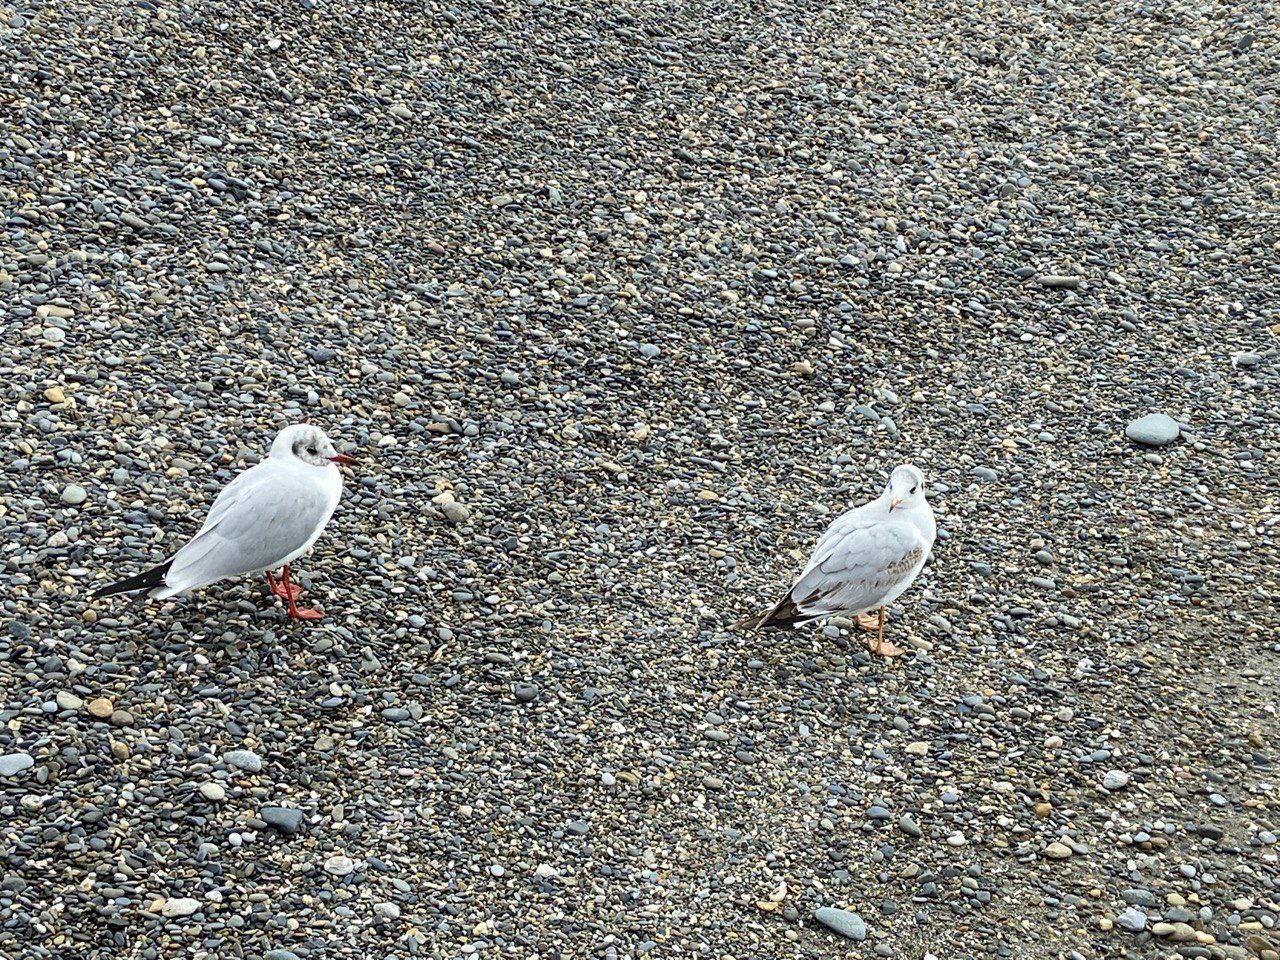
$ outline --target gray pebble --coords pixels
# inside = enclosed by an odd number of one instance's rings
[[[815,910],[813,915],[816,920],[833,931],[849,939],[862,942],[867,936],[867,925],[858,914],[840,908],[826,907],[820,907]]]
[[[1128,773],[1118,770],[1109,770],[1104,776],[1102,782],[1103,787],[1110,791],[1117,791],[1127,786],[1130,781],[1130,777]]]
[[[1125,430],[1126,437],[1138,444],[1154,447],[1161,447],[1172,443],[1177,440],[1180,434],[1180,428],[1177,422],[1165,414],[1152,413],[1129,423]]]
[[[263,806],[259,812],[260,818],[270,826],[287,835],[297,834],[304,815],[302,810],[277,806]]]
[[[263,767],[261,758],[253,751],[242,749],[225,752],[222,758],[227,763],[239,769],[252,773],[260,773]]]
[[[1146,917],[1143,911],[1133,906],[1129,906],[1116,917],[1116,924],[1127,931],[1134,932],[1142,932],[1146,926]]]
[[[61,499],[63,503],[74,506],[82,504],[87,498],[87,492],[84,487],[73,483],[65,486],[61,493]]]
[[[34,766],[34,758],[26,753],[14,753],[12,754],[0,755],[0,777],[10,778],[15,777],[20,773]]]

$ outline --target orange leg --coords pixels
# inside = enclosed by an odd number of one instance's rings
[[[857,623],[859,628],[868,631],[875,631],[876,635],[875,640],[869,639],[867,645],[871,653],[888,658],[900,656],[907,651],[884,641],[884,624],[886,607],[881,606],[874,617],[869,613],[858,616]]]
[[[882,621],[882,617],[869,613],[864,613],[857,616],[855,620],[855,625],[860,629],[866,631],[875,631],[882,629],[880,625]]]
[[[300,589],[290,583],[290,567],[286,564],[283,569],[282,577],[287,605],[287,614],[291,619],[302,620],[321,620],[323,615],[319,610],[304,608],[300,609],[296,605],[296,597],[301,593]]]

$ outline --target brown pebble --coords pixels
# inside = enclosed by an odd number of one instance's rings
[[[1056,860],[1061,860],[1069,858],[1073,853],[1072,849],[1065,844],[1058,841],[1054,841],[1047,845],[1044,852],[1048,858]]]
[[[110,717],[114,710],[114,706],[111,700],[104,697],[100,697],[90,702],[88,706],[88,711],[94,716],[103,719]]]

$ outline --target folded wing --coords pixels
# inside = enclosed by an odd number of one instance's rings
[[[219,494],[199,533],[175,554],[166,581],[169,592],[174,593],[195,588],[226,577],[272,569],[311,541],[332,508],[322,489],[279,472],[255,469],[239,476]]]
[[[912,525],[904,522],[848,523],[837,522],[824,535],[807,566],[787,596],[802,616],[811,618],[840,613],[857,613],[875,608],[898,587],[909,581],[928,550],[921,533]]]

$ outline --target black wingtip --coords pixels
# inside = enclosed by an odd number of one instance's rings
[[[166,560],[164,563],[128,578],[103,586],[90,593],[91,598],[96,599],[120,594],[153,589],[163,584],[164,579],[172,564],[172,560]]]
[[[730,629],[737,631],[759,630],[772,628],[779,629],[796,626],[808,621],[812,616],[801,612],[792,598],[788,596],[773,607],[741,619],[732,624]]]

